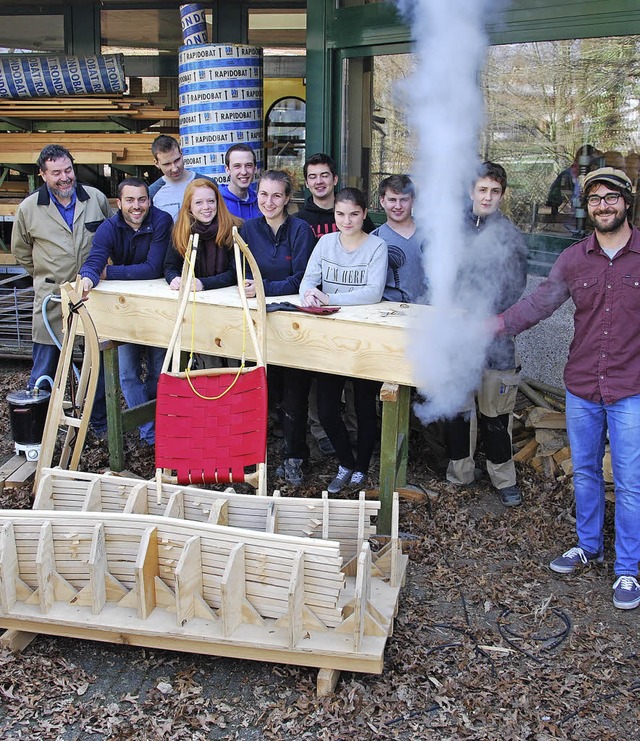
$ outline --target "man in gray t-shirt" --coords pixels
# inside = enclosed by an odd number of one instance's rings
[[[187,185],[195,178],[203,178],[211,180],[208,176],[195,172],[190,171],[185,168],[183,156],[178,142],[172,137],[165,135],[158,135],[151,146],[155,164],[164,174],[149,187],[149,195],[154,206],[170,214],[175,223],[182,202]]]
[[[414,184],[407,175],[391,175],[381,181],[379,188],[380,203],[387,217],[387,222],[372,232],[383,239],[388,244],[388,270],[386,283],[383,295],[383,300],[417,304],[424,296],[426,289],[422,252],[422,244],[416,232],[416,226],[412,213],[415,195]]]

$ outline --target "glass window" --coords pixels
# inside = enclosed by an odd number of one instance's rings
[[[305,120],[306,106],[303,100],[293,97],[287,97],[276,101],[268,112],[266,118],[266,136],[267,169],[281,169],[287,171],[292,177],[294,184],[294,199],[302,198],[304,185],[303,168],[305,157]]]
[[[379,208],[377,190],[380,180],[394,173],[411,173],[415,144],[407,120],[407,88],[403,83],[415,71],[416,61],[414,54],[393,54],[381,56],[350,59],[345,61],[345,77],[348,93],[345,98],[343,108],[343,141],[341,184],[360,187],[367,195],[370,206],[375,209]]]
[[[101,43],[103,53],[121,53],[129,55],[146,55],[169,54],[176,55],[182,43],[182,34],[179,7],[172,9],[148,10],[141,9],[125,10],[101,10]],[[211,31],[208,23],[209,39]]]
[[[584,215],[580,208],[580,179],[591,169],[606,165],[624,170],[637,185],[640,144],[640,116],[638,108],[640,93],[640,69],[637,64],[640,36],[527,43],[491,47],[482,81],[488,122],[481,143],[482,157],[502,163],[509,174],[508,205],[510,217],[525,231],[541,231],[567,236],[581,236],[585,228]]]
[[[580,207],[580,178],[590,170],[607,164],[624,170],[638,187],[640,156],[640,70],[637,61],[640,50],[640,36],[601,38],[491,46],[481,80],[486,108],[486,124],[477,146],[481,158],[499,162],[507,169],[509,185],[503,207],[508,216],[524,231],[539,231],[564,236],[582,236],[587,225]],[[406,119],[409,91],[403,83],[415,70],[415,56],[409,53],[345,59],[341,135],[341,182],[363,188],[372,207],[377,208],[376,190],[380,179],[391,173],[411,173],[415,141]],[[636,204],[635,222],[640,222],[640,208]]]
[[[64,52],[64,20],[63,15],[13,15],[4,17],[0,27],[0,53],[59,53]]]

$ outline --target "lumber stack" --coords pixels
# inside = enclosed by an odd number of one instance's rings
[[[396,528],[391,550],[373,560],[369,543],[365,541],[358,556],[355,577],[345,576],[338,542],[273,534],[151,515],[61,511],[4,511],[0,515],[0,626],[9,629],[258,660],[274,661],[321,668],[318,691],[330,691],[340,670],[381,673],[385,642],[391,634],[407,557],[401,556]]]
[[[570,446],[566,430],[566,417],[563,411],[542,407],[532,406],[524,414],[524,427],[514,444],[516,451],[513,457],[514,461],[527,464],[550,479],[563,480],[573,474]],[[603,462],[604,479],[607,484],[613,484],[610,447],[606,444]]]
[[[0,133],[0,162],[5,165],[20,164],[34,164],[44,146],[54,143],[64,146],[69,150],[78,164],[107,164],[127,166],[150,166],[153,162],[150,147],[155,137],[155,133],[55,133]]]
[[[156,105],[148,98],[123,95],[92,95],[90,96],[58,96],[51,98],[0,99],[0,117],[34,121],[42,120],[103,121],[117,117],[136,121],[143,120],[154,122],[160,120],[177,120],[179,116],[178,110]]]

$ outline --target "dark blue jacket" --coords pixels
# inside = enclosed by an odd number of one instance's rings
[[[311,227],[304,221],[288,216],[275,235],[268,224],[264,216],[246,220],[240,229],[240,234],[247,243],[261,271],[266,296],[277,296],[297,294],[308,262],[316,241]],[[251,277],[249,269],[247,269],[247,277]]]
[[[96,286],[106,265],[106,278],[112,280],[146,280],[159,278],[163,275],[165,255],[169,244],[173,223],[171,215],[151,205],[150,210],[138,231],[134,231],[125,221],[120,211],[102,223],[96,231],[89,256],[80,270],[81,276],[90,278]],[[110,258],[112,264],[107,265]]]

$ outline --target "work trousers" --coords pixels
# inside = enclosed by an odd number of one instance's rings
[[[474,458],[479,425],[487,462],[487,470],[493,486],[499,490],[516,484],[515,464],[512,459],[512,415],[515,405],[520,374],[516,369],[502,370],[485,369],[477,395],[478,415],[475,398],[470,399],[468,407],[455,417],[444,422],[447,454],[450,459],[447,470],[447,480],[455,484],[464,485],[472,483],[474,479],[475,462]]]

